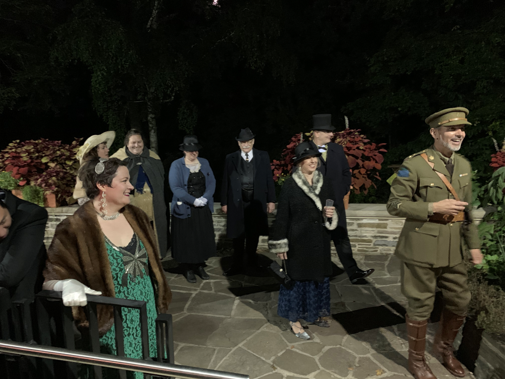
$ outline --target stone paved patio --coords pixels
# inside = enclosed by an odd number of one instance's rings
[[[348,378],[389,378],[393,379],[412,378],[406,369],[408,344],[403,317],[405,303],[399,286],[400,262],[390,255],[357,255],[356,259],[361,267],[377,269],[367,284],[352,285],[343,272],[331,280],[331,296],[333,321],[330,328],[320,328],[310,324],[307,331],[313,339],[309,341],[298,340],[290,331],[287,320],[277,316],[278,285],[272,277],[256,277],[241,275],[227,278],[222,275],[221,263],[224,258],[218,257],[209,260],[207,271],[212,279],[203,282],[199,277],[196,284],[189,284],[182,275],[176,273],[175,262],[168,261],[164,264],[168,269],[167,276],[173,292],[173,300],[170,310],[174,317],[175,360],[178,364],[245,374],[251,378],[280,379],[312,378],[317,379]],[[453,378],[437,360],[428,353],[427,358],[434,373],[439,379]],[[437,324],[429,324],[428,339],[432,340]],[[273,255],[263,251],[264,256],[274,259]],[[474,378],[470,372],[465,378]],[[337,258],[334,263],[340,265]]]

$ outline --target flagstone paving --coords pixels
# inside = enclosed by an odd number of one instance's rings
[[[408,345],[404,320],[405,302],[400,289],[400,263],[393,255],[357,255],[356,259],[360,267],[377,269],[375,273],[364,284],[352,285],[344,272],[331,279],[331,301],[332,321],[330,329],[309,325],[307,331],[312,339],[304,342],[292,335],[287,321],[277,315],[278,285],[275,279],[269,276],[253,276],[239,275],[228,278],[223,276],[221,265],[228,258],[216,257],[209,260],[207,270],[211,278],[207,282],[198,278],[195,284],[188,283],[183,276],[177,273],[176,262],[164,261],[173,295],[170,311],[174,318],[174,339],[176,364],[244,374],[251,378],[272,379],[291,379],[302,378],[325,379],[350,378],[386,378],[390,379],[413,378],[406,369]],[[427,351],[427,359],[435,375],[440,379],[455,378]],[[429,347],[437,325],[430,323],[428,331]],[[261,251],[267,258],[274,259],[267,251]],[[334,263],[340,267],[338,259],[334,257]],[[469,372],[465,378],[475,378]]]

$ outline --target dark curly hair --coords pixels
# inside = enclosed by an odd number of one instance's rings
[[[105,169],[101,174],[96,174],[95,169],[96,165],[101,161],[97,158],[94,158],[83,163],[79,170],[78,175],[79,178],[82,182],[88,198],[93,199],[100,193],[97,184],[105,185],[110,187],[114,177],[116,176],[117,171],[120,166],[126,166],[126,164],[117,158],[113,158],[103,161]]]

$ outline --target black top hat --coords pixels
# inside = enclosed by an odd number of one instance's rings
[[[293,163],[295,164],[300,161],[306,158],[313,157],[318,157],[322,155],[319,151],[314,148],[314,145],[307,141],[300,143],[295,149],[295,156],[293,159]]]
[[[331,124],[331,114],[317,114],[312,116],[313,118],[313,126],[312,130],[315,131],[334,131],[335,127]]]
[[[242,142],[252,140],[255,136],[252,131],[248,128],[246,128],[241,130],[239,134],[237,138],[236,136],[236,140]]]
[[[181,143],[179,149],[183,151],[188,151],[192,152],[193,151],[197,151],[203,147],[198,143],[198,138],[194,135],[186,135],[183,140],[183,141],[182,145]]]

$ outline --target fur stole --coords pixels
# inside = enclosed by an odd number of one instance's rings
[[[57,226],[53,240],[49,248],[44,274],[45,280],[55,280],[74,279],[95,290],[101,291],[103,296],[115,297],[115,289],[103,233],[99,225],[93,203],[89,201],[78,209],[73,215],[64,220]],[[159,313],[166,313],[172,297],[161,265],[154,233],[147,216],[144,212],[135,206],[127,205],[122,210],[125,217],[147,250],[149,263],[149,271],[155,292],[156,304]],[[113,307],[97,305],[99,331],[101,335],[105,334],[113,324]],[[72,307],[73,317],[81,328],[89,326],[82,307]]]
[[[305,177],[302,173],[300,169],[297,169],[292,176],[295,182],[311,200],[313,200],[315,204],[320,211],[323,211],[323,207],[320,199],[318,195],[321,191],[323,184],[324,179],[322,174],[318,171],[314,172],[313,180],[313,184],[311,187]],[[334,213],[331,224],[327,220],[326,216],[323,214],[325,221],[325,227],[330,230],[336,229],[338,222],[338,216],[336,212]]]

